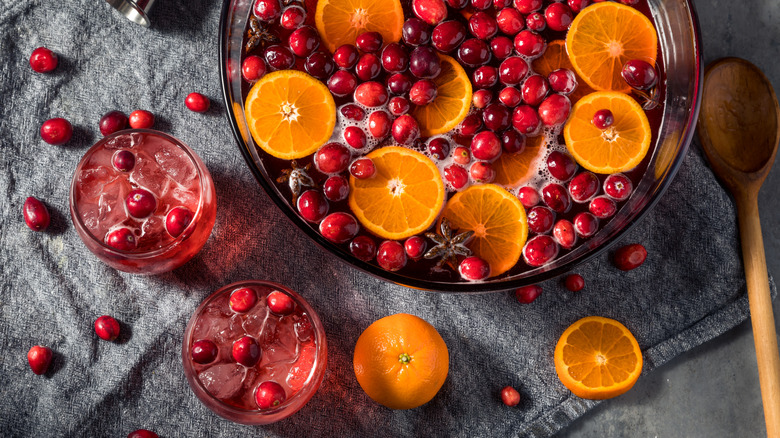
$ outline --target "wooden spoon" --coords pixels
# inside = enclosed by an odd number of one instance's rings
[[[724,58],[709,65],[705,71],[702,103],[698,121],[698,135],[707,158],[714,172],[732,194],[736,202],[750,309],[757,359],[758,371],[768,437],[780,437],[780,363],[775,325],[768,283],[768,277],[757,202],[758,192],[774,161],[780,139],[780,112],[777,99],[771,84],[762,72],[752,64],[739,58]]]

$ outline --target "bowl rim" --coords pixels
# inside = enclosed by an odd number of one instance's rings
[[[292,211],[282,199],[275,195],[275,189],[269,184],[253,159],[232,109],[232,98],[228,73],[228,60],[223,49],[226,45],[226,26],[232,0],[224,0],[220,16],[218,48],[220,79],[227,116],[235,139],[243,157],[255,178],[274,203],[294,225],[327,252],[338,257],[350,266],[386,281],[415,289],[435,292],[458,293],[483,293],[507,291],[520,287],[543,282],[559,276],[590,260],[608,250],[639,222],[661,199],[679,170],[686,155],[694,134],[700,108],[703,77],[701,32],[698,16],[692,0],[685,0],[691,20],[694,45],[695,68],[698,72],[694,83],[693,106],[680,138],[683,146],[669,167],[668,175],[651,198],[624,226],[609,237],[599,246],[590,250],[580,258],[565,263],[557,267],[523,278],[499,281],[445,283],[404,276],[381,268],[361,260],[324,238],[307,222]]]

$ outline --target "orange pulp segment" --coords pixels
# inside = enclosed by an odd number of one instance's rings
[[[545,136],[530,137],[526,139],[526,146],[521,152],[515,153],[502,153],[493,163],[493,167],[496,172],[495,183],[506,188],[517,188],[527,182],[535,175],[538,161],[543,158],[546,152],[546,148],[544,144]]]
[[[442,70],[434,80],[437,86],[437,95],[433,102],[423,106],[417,106],[410,112],[419,124],[422,136],[428,137],[448,132],[460,124],[468,114],[471,107],[472,95],[472,87],[471,82],[466,72],[455,59],[445,55],[440,55]]]
[[[384,43],[396,42],[400,40],[404,20],[402,7],[399,0],[318,0],[315,15],[315,22],[318,32],[327,48],[332,53],[340,46],[344,44],[355,44],[356,37],[364,32],[371,31],[379,32],[382,36]]]
[[[536,73],[547,77],[552,72],[559,69],[564,68],[574,72],[577,82],[577,87],[569,96],[572,103],[576,103],[580,98],[595,91],[577,74],[573,67],[566,50],[564,40],[555,40],[550,42],[542,56],[533,60],[532,64],[532,68]]]

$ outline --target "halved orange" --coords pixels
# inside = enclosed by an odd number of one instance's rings
[[[308,74],[294,70],[282,70],[267,74],[251,87],[245,102],[245,115],[249,129],[257,145],[269,154],[282,159],[295,159],[304,157],[313,153],[331,137],[336,122],[335,103],[331,94],[324,84]]]
[[[493,167],[496,172],[494,183],[507,188],[515,188],[519,187],[530,180],[536,172],[538,161],[544,158],[547,149],[544,143],[545,136],[530,137],[526,139],[526,147],[522,152],[516,153],[502,153],[493,163]]]
[[[549,43],[543,55],[537,58],[532,61],[532,69],[537,73],[547,77],[551,72],[563,68],[573,71],[577,80],[577,88],[568,96],[573,104],[582,97],[595,91],[577,73],[572,64],[566,51],[564,40],[555,40]]]
[[[528,235],[527,220],[524,208],[518,199],[504,189],[494,184],[483,184],[470,187],[454,195],[447,204],[442,214],[459,233],[474,230],[474,238],[466,245],[474,254],[488,262],[491,268],[491,276],[497,276],[507,271],[517,263]]]
[[[400,40],[404,19],[402,7],[399,0],[318,0],[315,16],[315,24],[324,44],[332,54],[336,48],[344,44],[355,44],[356,37],[364,32],[371,31],[379,32],[382,36],[385,43],[396,42]]]
[[[643,363],[642,353],[636,340],[630,331],[621,323],[612,319],[596,316],[590,316],[578,320],[564,331],[555,348],[554,357],[556,371],[561,382],[578,397],[589,399],[606,399],[618,396],[631,389],[641,374]]]
[[[421,233],[432,225],[444,204],[445,191],[443,182],[438,169],[431,159],[418,152],[400,146],[387,146],[373,151],[366,156],[373,161],[376,168],[375,176],[368,179],[360,179],[350,176],[349,206],[362,225],[376,235],[386,239],[399,240]]]
[[[423,136],[428,137],[448,132],[460,124],[468,114],[471,107],[472,95],[472,86],[469,78],[465,71],[455,59],[445,55],[440,55],[442,70],[434,80],[437,86],[437,95],[433,102],[427,105],[415,107],[411,112],[418,123]]]
[[[595,92],[580,99],[574,106],[569,119],[564,127],[563,133],[567,149],[579,164],[592,172],[606,174],[626,171],[634,168],[641,162],[649,150],[652,134],[646,114],[640,105],[631,97],[625,94],[616,92]],[[615,118],[612,126],[604,130],[599,129],[592,123],[593,115],[601,109],[609,109]]]
[[[583,9],[573,21],[566,37],[566,48],[572,64],[578,75],[596,90],[630,91],[630,87],[621,76],[620,72],[625,62],[632,59],[640,59],[655,65],[658,44],[656,31],[651,21],[640,12],[632,7],[615,2],[600,2]]]

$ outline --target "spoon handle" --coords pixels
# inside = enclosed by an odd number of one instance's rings
[[[780,437],[780,359],[772,305],[769,288],[765,255],[758,209],[757,193],[740,195],[736,198],[742,245],[743,259],[747,282],[748,297],[757,358],[758,371],[768,437]]]

